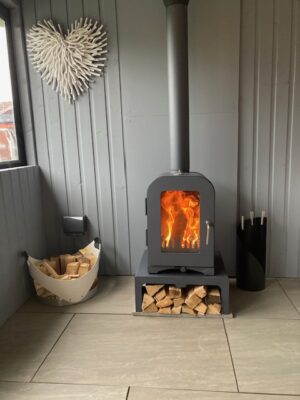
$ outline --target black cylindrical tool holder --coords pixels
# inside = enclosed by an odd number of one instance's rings
[[[263,224],[261,224],[261,218],[253,218],[253,225],[251,224],[251,220],[245,220],[244,229],[239,225],[237,231],[237,286],[241,289],[251,291],[257,291],[265,289],[265,277],[266,255],[266,243],[267,221],[266,217],[263,220]]]

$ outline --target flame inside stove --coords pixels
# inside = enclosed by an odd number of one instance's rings
[[[164,251],[197,251],[200,247],[200,197],[198,192],[192,191],[183,191],[175,190],[173,191],[164,191],[161,195],[161,246]]]

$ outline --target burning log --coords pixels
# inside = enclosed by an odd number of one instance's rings
[[[164,191],[161,198],[162,216],[161,214],[162,232],[162,237],[161,244],[162,248],[167,248],[180,249],[185,248],[198,249],[200,246],[199,236],[200,230],[200,202],[199,193],[195,192],[179,190]],[[180,231],[180,234],[178,238],[178,226],[182,225],[183,223],[186,227]]]

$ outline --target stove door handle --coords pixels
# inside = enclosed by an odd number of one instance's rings
[[[209,245],[210,233],[211,228],[213,225],[210,221],[206,220],[205,222],[206,226],[206,245]]]

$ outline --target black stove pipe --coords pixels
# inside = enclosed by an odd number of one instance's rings
[[[188,43],[187,20],[187,7],[189,0],[164,0],[167,12],[167,43],[168,65],[169,106],[170,122],[170,139],[171,161],[171,172],[189,172],[190,163],[189,156],[189,92],[188,69]]]

